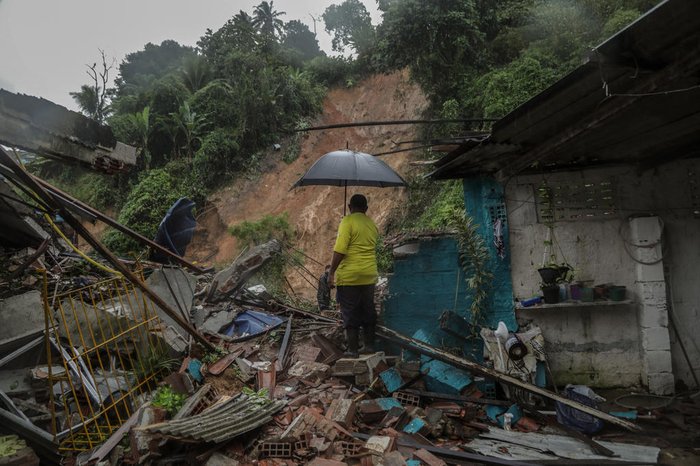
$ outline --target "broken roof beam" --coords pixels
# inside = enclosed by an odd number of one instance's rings
[[[18,147],[37,154],[62,160],[75,161],[99,171],[110,173],[125,171],[136,164],[136,148],[117,141],[111,129],[77,113],[44,99],[25,95],[16,94],[0,89],[0,143],[10,146]]]

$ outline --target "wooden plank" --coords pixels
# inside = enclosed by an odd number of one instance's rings
[[[610,423],[632,431],[642,430],[636,424],[616,417],[601,411],[574,401],[544,389],[479,364],[443,351],[426,343],[407,337],[385,327],[378,327],[378,336],[405,348],[425,355],[449,364],[454,367],[487,377],[515,387],[521,388],[531,393],[542,396],[579,410]]]

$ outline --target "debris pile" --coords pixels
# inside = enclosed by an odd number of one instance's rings
[[[216,276],[105,217],[100,218],[163,255],[178,266],[119,259],[90,234],[72,212],[99,217],[103,215],[21,170],[2,152],[0,162],[13,169],[7,176],[37,195],[35,201],[46,209],[45,223],[29,222],[16,209],[14,231],[35,231],[30,244],[0,250],[5,267],[0,276],[0,434],[0,455],[20,464],[57,463],[74,465],[165,464],[246,465],[363,465],[528,464],[557,461],[656,463],[662,443],[627,435],[640,429],[637,420],[666,422],[692,433],[700,422],[700,406],[692,396],[676,397],[663,405],[648,407],[648,399],[616,400],[627,410],[612,412],[588,386],[568,386],[561,392],[547,390],[545,342],[539,329],[531,326],[514,332],[499,328],[477,332],[487,359],[476,361],[428,344],[418,331],[410,338],[383,326],[376,329],[384,347],[352,358],[344,354],[342,329],[335,310],[313,311],[272,296],[262,285],[248,286],[250,278],[284,249],[275,240],[249,250]],[[83,237],[105,261],[71,252],[74,234]],[[454,334],[461,317],[448,312],[441,317],[440,329]],[[171,237],[170,222],[163,235]],[[59,216],[66,224],[56,226]]]

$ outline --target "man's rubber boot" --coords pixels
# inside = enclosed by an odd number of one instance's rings
[[[345,330],[346,338],[347,348],[344,354],[345,357],[352,358],[357,358],[359,355],[358,351],[359,339],[359,328],[348,328]]]
[[[375,347],[375,325],[374,324],[370,325],[365,325],[363,328],[363,334],[364,346],[361,352],[364,354],[370,354],[375,352],[374,345]]]

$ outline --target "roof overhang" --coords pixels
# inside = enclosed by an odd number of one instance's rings
[[[491,135],[478,143],[466,143],[439,160],[431,176],[438,179],[459,178],[488,174],[504,181],[517,174],[561,170],[569,170],[602,165],[633,165],[643,170],[681,158],[700,156],[700,2],[693,0],[666,0],[591,51],[585,63],[551,86],[494,124]]]

